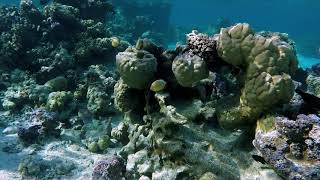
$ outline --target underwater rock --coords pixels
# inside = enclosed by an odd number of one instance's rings
[[[84,38],[79,41],[76,45],[76,50],[75,55],[77,62],[78,62],[84,65],[93,64],[95,64],[95,62],[106,62],[118,52],[114,51],[116,50],[112,45],[112,39],[104,37],[105,38]]]
[[[88,89],[87,96],[88,102],[87,107],[90,112],[96,115],[105,115],[113,112],[113,101],[108,96],[108,94],[104,93],[104,92],[103,88],[96,87],[94,86],[90,86]]]
[[[95,166],[93,170],[92,176],[92,180],[98,180],[102,179],[111,180],[119,180],[124,179],[125,171],[125,166],[124,161],[121,157],[117,156],[112,156],[98,162]]]
[[[114,8],[110,2],[103,0],[86,0],[82,1],[70,0],[54,0],[54,2],[63,4],[71,6],[78,9],[80,14],[83,19],[95,19],[102,22],[105,21],[106,17],[105,18],[106,14],[110,13],[114,13]]]
[[[128,175],[133,178],[137,178],[142,175],[146,175],[152,173],[154,170],[152,162],[151,163],[150,158],[148,155],[148,151],[146,150],[141,150],[137,152],[128,156],[126,167],[126,173],[131,175]],[[138,174],[135,174],[136,173]]]
[[[155,43],[148,39],[144,38],[145,39],[139,39],[136,44],[135,48],[138,50],[143,50],[147,51],[152,54],[158,59],[163,52],[164,51],[162,47],[156,45]]]
[[[52,47],[48,47],[44,46],[45,47],[36,47],[27,52],[27,56],[30,60],[32,63],[34,69],[37,69],[36,75],[36,79],[38,83],[43,83],[51,79],[57,78],[57,74],[61,74],[60,76],[67,73],[66,72],[70,69],[72,69],[75,65],[75,60],[68,50],[62,47],[57,47],[56,49],[52,49]]]
[[[320,96],[320,77],[312,74],[309,74],[306,79],[307,87],[308,91],[309,91],[315,94],[316,96]]]
[[[113,88],[116,83],[116,79],[115,81],[116,76],[114,72],[108,67],[103,65],[90,65],[88,71],[84,73],[86,81],[87,86],[86,90],[87,106],[88,109],[93,115],[98,116],[102,116],[113,113],[115,112],[113,96]],[[85,89],[82,90],[85,91]]]
[[[19,128],[17,133],[20,140],[22,140],[23,143],[28,144],[32,144],[37,142],[39,138],[40,134],[41,126],[39,125],[33,125],[35,126],[30,126],[26,128]]]
[[[35,24],[40,24],[44,18],[44,17],[41,13],[33,3],[32,0],[22,0],[20,4],[20,7],[21,15],[26,17],[32,22]]]
[[[26,119],[25,125],[24,125],[18,129],[18,136],[20,140],[26,144],[29,144],[36,143],[44,138],[48,136],[55,136],[59,135],[60,131],[60,130],[56,128],[60,125],[58,114],[53,112],[49,112],[43,109],[36,109],[34,110],[28,114],[28,119]]]
[[[65,109],[69,104],[73,102],[73,97],[71,92],[63,91],[59,91],[57,92],[53,92],[49,94],[48,100],[46,106],[49,111],[60,111],[60,112],[65,110]]]
[[[66,78],[62,76],[59,76],[55,78],[50,80],[49,81],[45,83],[45,86],[49,87],[51,91],[55,92],[58,91],[62,91],[67,90],[68,86],[68,82]]]
[[[52,3],[52,4],[45,7],[45,11],[44,12],[45,16],[53,18],[51,19],[69,29],[77,28],[78,30],[81,26],[80,21],[80,14],[79,9],[63,4],[56,3]]]
[[[48,96],[51,91],[47,86],[42,85],[38,85],[33,78],[32,78],[28,75],[24,73],[19,73],[19,71],[15,70],[16,71],[12,71],[10,79],[10,85],[6,90],[4,93],[3,104],[6,109],[10,111],[15,110],[19,110],[28,105],[32,107],[36,105],[40,106],[41,105],[45,104],[47,101]]]
[[[209,71],[207,66],[204,60],[200,57],[195,55],[196,56],[191,56],[188,54],[183,54],[175,58],[172,64],[172,70],[179,84],[184,87],[192,87],[198,82],[203,79],[207,78],[209,75]]]
[[[311,72],[312,72],[319,76],[320,74],[320,64],[316,64],[311,67]]]
[[[320,177],[320,162],[319,164],[320,156],[319,148],[320,149],[319,137],[320,129],[320,120],[318,116],[314,115],[305,115],[298,115],[296,120],[291,120],[285,117],[279,117],[258,121],[255,139],[252,143],[262,155],[265,160],[278,172],[284,177],[291,179],[297,178],[302,179],[300,178],[312,179]]]
[[[30,155],[23,159],[22,160],[19,164],[18,170],[21,175],[25,178],[40,178],[53,179],[57,179],[62,178],[67,175],[75,168],[75,164],[65,159],[55,158],[57,159],[47,160],[43,159],[43,158],[36,155]]]
[[[82,143],[87,147],[90,152],[98,153],[102,153],[106,151],[111,143],[110,139],[112,127],[111,126],[111,119],[107,120],[103,120],[105,121],[99,120],[91,120],[93,121],[82,126],[81,131]]]
[[[40,162],[35,159],[31,157],[28,157],[21,161],[19,165],[18,170],[22,176],[38,176],[41,172],[41,168],[43,168],[43,167]]]
[[[120,74],[122,79],[129,87],[139,89],[144,89],[148,88],[152,81],[157,70],[157,61],[155,57],[153,55],[146,51],[142,50],[138,50],[134,48],[129,48],[124,52],[119,53],[116,57],[116,62],[117,68]]]
[[[111,137],[122,143],[124,145],[128,143],[129,141],[129,137],[128,139],[129,133],[129,127],[128,123],[122,122],[120,122],[118,126],[112,129],[111,133]]]
[[[249,121],[268,111],[274,106],[289,102],[294,93],[294,85],[290,76],[297,68],[297,59],[294,48],[289,44],[276,35],[269,38],[264,37],[255,33],[248,24],[239,24],[226,29],[222,29],[219,36],[217,49],[220,57],[229,64],[240,68],[245,71],[244,78],[244,86],[241,91],[240,104],[240,113],[244,120]]]

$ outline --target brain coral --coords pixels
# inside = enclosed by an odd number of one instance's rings
[[[124,52],[119,53],[116,57],[116,65],[121,77],[126,84],[132,88],[141,89],[145,89],[149,87],[152,82],[152,81],[157,70],[157,61],[155,57],[153,55],[146,51],[142,50],[138,50],[134,48],[129,48]]]
[[[241,116],[251,119],[257,118],[260,114],[276,105],[289,102],[294,93],[294,85],[290,76],[297,68],[297,59],[294,48],[288,43],[284,41],[278,36],[265,37],[254,32],[248,24],[236,24],[235,26],[221,30],[217,46],[217,49],[220,57],[225,61],[230,64],[240,68],[245,71],[244,83],[241,94],[240,101]]]

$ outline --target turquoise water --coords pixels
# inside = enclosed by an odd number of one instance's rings
[[[301,54],[298,54],[298,58],[300,67],[304,69],[308,68],[316,64],[319,64],[320,63],[320,59],[311,57],[308,57]]]

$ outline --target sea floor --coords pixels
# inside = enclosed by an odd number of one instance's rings
[[[56,139],[49,139],[40,145],[33,145],[26,147],[21,145],[17,136],[15,124],[22,118],[18,116],[11,116],[10,120],[6,119],[11,123],[0,125],[0,180],[25,180],[27,177],[22,177],[18,170],[21,163],[30,157],[33,160],[29,162],[35,163],[35,167],[41,165],[48,166],[45,173],[41,173],[44,177],[37,177],[41,179],[49,179],[60,173],[69,175],[62,175],[60,179],[81,180],[90,180],[93,170],[95,164],[102,159],[106,158],[110,155],[115,154],[121,149],[117,148],[109,148],[108,152],[103,154],[90,153],[87,148],[85,148],[77,138],[68,136],[68,133],[63,133],[65,134]],[[239,169],[242,180],[267,180],[272,179],[276,180],[280,179],[271,168],[259,162],[253,161],[251,165]],[[244,158],[251,158],[250,154],[256,152],[239,151],[238,153],[242,154]],[[4,112],[0,112],[0,118],[4,118],[9,116],[4,115]],[[242,162],[237,162],[238,164],[242,164]]]

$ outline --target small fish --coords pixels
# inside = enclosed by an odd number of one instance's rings
[[[117,37],[111,37],[111,39],[112,47],[117,48],[120,44],[120,39]]]
[[[320,110],[320,98],[312,94],[305,92],[304,91],[300,89],[296,89],[295,92],[301,96],[304,102],[306,107],[305,106],[305,110],[311,111],[309,112],[312,113],[310,112],[315,112],[319,110]]]
[[[264,164],[268,163],[264,160],[264,158],[258,155],[252,155],[252,157],[254,160],[263,164]]]
[[[166,81],[165,81],[161,79],[155,81],[151,84],[150,89],[151,91],[155,92],[159,92],[165,89],[167,84]]]

